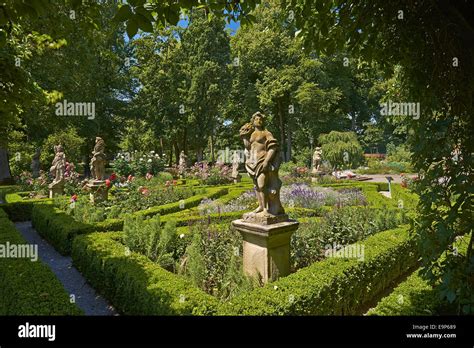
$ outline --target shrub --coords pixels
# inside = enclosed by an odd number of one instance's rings
[[[193,286],[191,281],[181,276],[168,272],[145,256],[134,252],[127,253],[126,247],[121,243],[123,232],[112,232],[110,233],[95,233],[79,236],[74,241],[72,251],[73,263],[93,287],[111,302],[117,310],[126,315],[211,315],[216,311],[217,303],[216,299]]]
[[[155,151],[145,152],[140,152],[136,151],[129,153],[130,152],[118,153],[111,165],[114,171],[121,176],[127,176],[131,175],[144,177],[148,173],[154,175],[156,175],[164,170],[166,159],[164,155],[160,156]]]
[[[338,168],[355,168],[363,162],[363,150],[357,138],[357,135],[353,132],[342,132],[332,131],[328,134],[324,134],[320,135],[319,140],[321,144],[324,159],[330,162],[333,167]]]
[[[0,262],[0,315],[79,315],[83,312],[74,304],[70,303],[69,295],[64,289],[62,285],[49,268],[39,260],[34,262],[24,258],[7,258],[1,257]],[[6,214],[0,208],[0,244],[4,244],[8,242],[11,244],[25,244],[26,242],[16,229],[14,225],[6,218]]]
[[[44,168],[48,168],[52,161],[55,155],[54,150],[54,146],[59,144],[63,145],[67,161],[69,162],[78,163],[82,161],[81,154],[81,149],[85,143],[85,139],[79,136],[75,128],[70,127],[65,130],[61,130],[53,134],[50,134],[44,143],[42,149],[40,158]]]
[[[366,205],[365,199],[360,190],[356,188],[336,191],[329,188],[313,187],[303,184],[294,184],[282,188],[281,193],[281,199],[282,203],[291,207],[298,207],[319,210],[324,205]]]
[[[214,166],[210,166],[207,162],[196,162],[189,170],[189,177],[193,179],[198,179],[202,183],[206,185],[218,185],[231,183],[234,180],[231,176],[232,171],[230,167],[222,163],[218,163]]]
[[[133,216],[129,215],[125,217],[123,230],[124,234],[123,241],[126,246],[131,250],[138,252],[146,256],[164,268],[171,271],[175,270],[175,264],[180,255],[176,255],[177,244],[176,223],[169,220],[163,228],[160,221],[160,216],[158,215],[148,220],[144,220],[142,216]]]
[[[241,249],[242,241],[239,234],[228,225],[222,226],[200,224],[192,227],[192,241],[188,247],[183,260],[180,272],[190,277],[195,285],[206,292],[223,300],[227,299],[252,288],[253,282],[244,275],[242,269]]]
[[[418,269],[405,280],[401,283],[387,296],[381,299],[377,304],[375,308],[371,308],[367,313],[369,315],[407,315],[411,316],[420,315],[431,315],[446,314],[445,311],[450,309],[452,314],[456,314],[454,309],[442,299],[440,286],[432,286],[422,275],[421,269]],[[459,255],[466,255],[468,243],[468,236],[464,236],[455,243]],[[445,262],[446,258],[443,256],[439,258],[439,262]]]
[[[219,315],[347,315],[362,314],[361,310],[392,283],[391,282],[416,264],[418,256],[417,251],[417,240],[410,237],[407,226],[391,230],[385,231],[369,237],[362,242],[365,247],[364,258],[361,262],[354,258],[327,258],[302,269],[297,272],[249,292],[244,293],[221,305],[218,312]]]
[[[403,210],[391,210],[367,208],[363,208],[343,207],[344,208],[337,208],[325,213],[321,219],[309,219],[306,223],[302,223],[299,229],[292,235],[291,242],[291,257],[293,269],[298,269],[309,265],[324,258],[325,251],[332,249],[338,250],[345,246],[364,239],[378,232],[394,228],[399,225],[407,223],[407,218]]]

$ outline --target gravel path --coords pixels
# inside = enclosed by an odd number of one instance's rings
[[[72,261],[71,257],[66,257],[59,254],[49,243],[42,239],[32,226],[30,221],[14,223],[17,229],[30,244],[37,244],[39,257],[53,272],[63,285],[67,292],[75,295],[76,304],[84,311],[85,315],[98,315],[102,316],[113,315],[118,315],[112,306],[108,304],[104,298],[98,295],[76,268],[72,266]]]

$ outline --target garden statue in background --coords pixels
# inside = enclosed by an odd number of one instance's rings
[[[179,159],[179,163],[178,168],[180,177],[183,179],[185,178],[186,166],[187,157],[184,152],[185,151],[181,151]]]
[[[315,174],[319,173],[320,172],[320,168],[322,157],[322,151],[321,147],[316,147],[316,148],[313,154],[312,161],[312,173]]]
[[[265,117],[261,112],[257,112],[251,117],[251,122],[242,126],[240,130],[240,135],[248,152],[248,154],[245,164],[246,170],[252,178],[254,183],[259,206],[253,213],[244,215],[244,220],[256,220],[256,222],[265,221],[265,223],[274,223],[278,220],[286,220],[287,218],[280,200],[280,190],[282,183],[278,176],[278,172],[280,164],[280,158],[277,141],[269,131],[264,128],[264,121]],[[273,219],[279,215],[281,219]]]
[[[238,151],[234,151],[232,157],[232,172],[231,177],[233,178],[234,182],[235,183],[236,183],[240,182],[241,176],[239,173],[240,157]]]
[[[53,160],[52,165],[50,168],[50,174],[54,177],[53,182],[49,185],[50,193],[49,197],[52,198],[57,195],[60,195],[64,193],[64,187],[65,181],[64,176],[66,165],[66,160],[64,150],[62,145],[54,146],[55,156]]]
[[[39,177],[40,167],[40,159],[41,149],[38,147],[36,150],[34,155],[33,155],[31,164],[32,176],[33,178],[37,178]]]
[[[95,144],[93,152],[92,151],[93,156],[90,163],[90,167],[93,179],[98,180],[103,180],[105,176],[105,169],[106,157],[104,152],[105,148],[105,144],[103,139],[99,137],[96,137]]]

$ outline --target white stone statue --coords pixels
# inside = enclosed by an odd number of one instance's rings
[[[179,174],[181,178],[185,178],[186,166],[187,157],[184,152],[185,151],[181,151],[179,159],[179,166],[178,164]]]
[[[234,180],[234,182],[236,182],[240,181],[241,176],[239,173],[239,167],[241,160],[238,151],[234,151],[232,157],[231,156],[232,162],[232,177]]]
[[[315,174],[319,173],[320,171],[320,167],[322,159],[322,151],[321,147],[316,147],[316,148],[313,154],[312,161],[312,173]]]
[[[50,188],[59,187],[64,187],[64,176],[66,164],[66,160],[63,147],[62,145],[58,145],[54,146],[55,154],[50,171],[51,174],[54,178],[53,182],[50,184]]]

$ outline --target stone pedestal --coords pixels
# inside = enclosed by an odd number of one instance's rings
[[[53,198],[56,196],[65,194],[64,193],[64,186],[62,185],[49,185],[49,198]]]
[[[240,232],[243,237],[243,264],[244,272],[251,276],[260,278],[265,283],[273,281],[290,273],[290,239],[293,232],[297,230],[300,223],[294,220],[289,220],[265,225],[241,219],[233,221],[232,225]]]
[[[105,184],[105,181],[101,180],[91,180],[87,185],[88,188],[90,192],[90,200],[93,204],[108,200],[108,189]]]
[[[241,181],[241,175],[236,176],[238,177],[233,177],[233,180],[234,184],[240,183]]]

